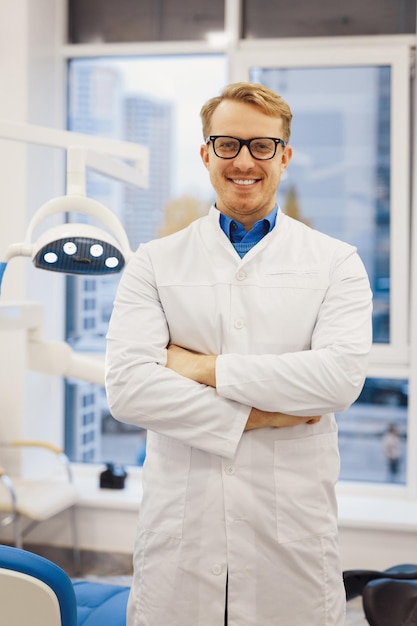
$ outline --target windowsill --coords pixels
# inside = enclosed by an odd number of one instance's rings
[[[339,527],[355,529],[375,529],[389,531],[417,532],[417,500],[409,500],[404,486],[352,484],[342,483],[337,486],[337,495],[339,510]],[[80,506],[87,508],[113,509],[137,512],[142,496],[142,486],[141,482],[142,468],[136,467],[127,467],[127,476],[124,489],[103,489],[99,487],[99,476],[104,467],[103,465],[81,464],[73,464],[74,479],[80,493]]]
[[[132,511],[137,511],[142,497],[142,485],[141,480],[142,472],[142,468],[136,467],[131,467],[127,468],[127,474],[124,489],[105,489],[99,487],[100,473],[105,469],[105,465],[81,464],[72,464],[72,468],[75,484],[80,492],[80,505],[83,507],[113,509]]]
[[[404,485],[378,485],[347,483],[340,483],[337,487],[337,496],[339,511],[339,528],[353,528],[408,532],[417,532],[417,499],[411,499]]]

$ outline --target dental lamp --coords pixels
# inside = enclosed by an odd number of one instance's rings
[[[37,211],[29,225],[23,242],[10,245],[6,252],[3,263],[7,265],[8,261],[15,256],[27,256],[31,257],[33,264],[38,268],[70,274],[104,274],[118,272],[122,270],[125,264],[130,258],[131,252],[126,234],[118,219],[106,206],[90,198],[74,195],[67,195],[50,200]],[[115,237],[101,229],[86,223],[67,223],[56,226],[41,234],[37,240],[32,243],[33,233],[38,224],[48,217],[60,212],[67,213],[81,213],[90,215],[103,222],[113,230]]]
[[[0,263],[0,292],[3,275],[10,259],[17,256],[29,256],[36,268],[69,274],[83,274],[96,275],[120,272],[129,260],[132,253],[125,230],[115,215],[103,204],[85,195],[85,174],[87,165],[107,175],[140,187],[147,187],[147,155],[146,148],[127,142],[120,142],[74,133],[27,125],[8,125],[0,122],[0,136],[10,139],[67,148],[67,195],[50,200],[37,211],[30,222],[23,242],[10,245]],[[51,229],[32,242],[34,232],[41,222],[57,213],[75,213],[89,215],[102,223],[111,233],[85,223],[66,223]],[[118,156],[135,160],[135,166],[116,161],[91,149],[90,143],[94,147]]]
[[[109,177],[143,188],[148,184],[148,150],[141,145],[31,125],[9,123],[0,120],[0,138],[60,148],[67,150],[67,182],[66,195],[49,200],[37,210],[29,223],[23,242],[10,244],[0,262],[0,294],[3,276],[9,261],[16,256],[30,257],[36,268],[69,274],[100,275],[120,272],[133,255],[127,235],[120,221],[104,204],[86,196],[85,189],[86,168],[89,167]],[[42,337],[43,311],[41,304],[29,302],[4,302],[0,302],[0,331],[27,330],[26,362],[29,368],[40,372],[76,378],[104,386],[104,362],[98,356],[75,352],[65,341],[45,342]],[[59,213],[88,215],[102,224],[106,229],[83,222],[70,222],[55,226],[42,233],[34,240],[35,233],[44,220]]]

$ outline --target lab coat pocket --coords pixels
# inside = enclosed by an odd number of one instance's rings
[[[143,471],[143,499],[141,503],[139,518],[139,523],[141,527],[155,533],[161,533],[174,538],[182,538],[185,505],[191,454],[189,446],[168,437],[149,432],[147,440],[147,455]]]
[[[337,528],[337,507],[334,490],[334,486],[338,478],[340,467],[340,460],[337,443],[337,431],[295,439],[274,441],[274,467],[276,502],[277,537],[279,544],[299,540],[314,535],[322,535],[335,532]]]

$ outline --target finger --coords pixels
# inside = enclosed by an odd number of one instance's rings
[[[321,416],[319,416],[311,418],[305,423],[310,424],[314,424],[319,422],[321,418]]]

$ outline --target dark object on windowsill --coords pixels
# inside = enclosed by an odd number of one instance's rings
[[[125,485],[125,481],[127,474],[123,466],[119,464],[111,463],[106,463],[106,469],[100,475],[100,488],[113,489],[123,489]]]

